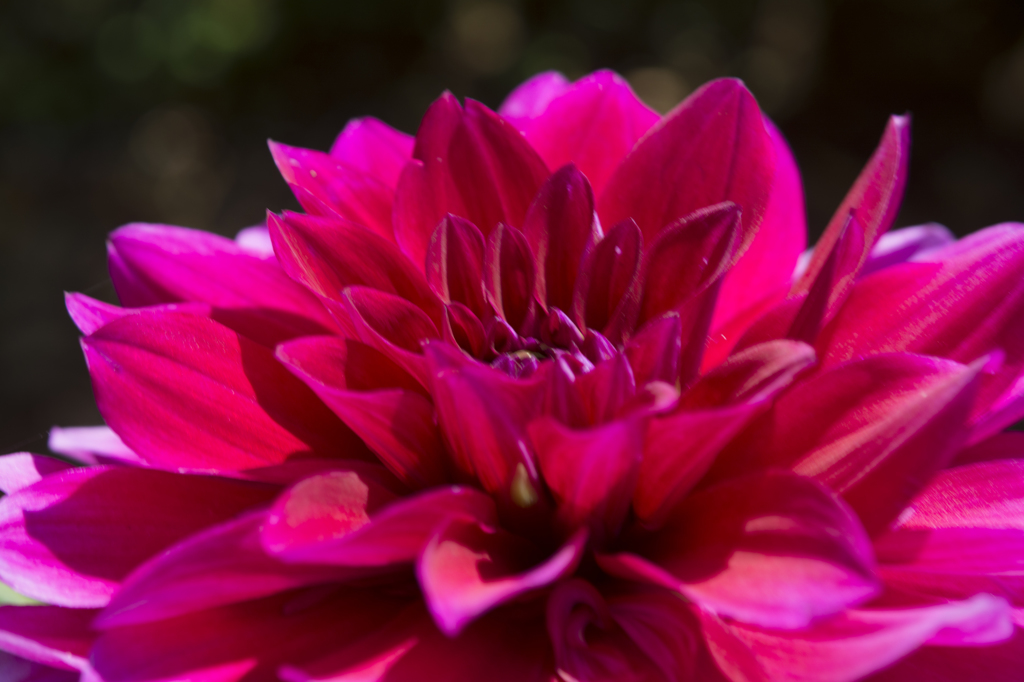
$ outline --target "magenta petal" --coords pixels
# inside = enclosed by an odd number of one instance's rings
[[[840,205],[815,248],[809,266],[791,290],[793,294],[808,292],[844,230],[850,215],[854,215],[863,235],[860,240],[862,247],[858,257],[845,264],[834,279],[839,280],[855,275],[867,260],[871,249],[894,221],[901,202],[906,181],[909,158],[910,134],[910,120],[908,116],[892,116],[877,149]]]
[[[880,573],[887,586],[910,592],[947,599],[962,599],[983,591],[1002,596],[1018,606],[1024,606],[1024,460],[1017,459],[972,464],[940,472],[910,504],[890,530],[875,540],[876,553],[881,564]]]
[[[68,607],[102,607],[124,577],[141,562],[174,543],[206,527],[229,518],[250,507],[267,502],[274,494],[275,487],[209,477],[195,476],[128,467],[88,467],[59,472],[0,501],[0,578],[25,596]]]
[[[484,294],[484,238],[478,229],[471,223],[459,217],[447,215],[440,222],[431,237],[427,252],[425,268],[427,279],[434,292],[447,304],[454,301],[465,306],[479,318],[483,317],[487,310]]]
[[[883,530],[929,477],[949,462],[966,438],[966,420],[977,385],[981,365],[965,366],[947,360],[907,354],[876,355],[831,369],[795,386],[778,400],[771,412],[760,419],[730,447],[729,454],[721,459],[722,471],[739,472],[752,465],[792,468],[798,474],[815,478],[842,495],[872,534]]]
[[[640,461],[643,456],[642,425],[635,420],[617,421],[588,430],[571,430],[549,417],[544,417],[530,424],[529,431],[543,476],[557,504],[557,520],[566,529],[572,530],[580,526],[590,526],[602,537],[615,537],[627,513]]]
[[[925,646],[869,678],[869,682],[904,682],[908,680],[927,680],[931,682],[960,682],[973,679],[991,682],[1017,682],[1024,665],[1024,628],[1016,627],[1011,638],[995,645],[986,645],[982,650],[975,647],[937,646]]]
[[[163,467],[232,471],[281,462],[296,455],[367,457],[364,444],[300,382],[275,360],[271,352],[209,319],[174,313],[139,313],[110,323],[82,342],[100,410],[106,421],[135,453],[151,464]]]
[[[624,349],[636,378],[637,385],[642,386],[652,381],[659,381],[675,384],[679,376],[679,363],[682,346],[682,324],[678,313],[669,313],[648,322],[629,340]]]
[[[756,299],[765,297],[778,290],[788,290],[797,259],[806,247],[806,226],[802,185],[798,168],[786,140],[771,121],[765,118],[765,127],[772,140],[776,163],[776,175],[762,222],[749,246],[726,275],[719,294],[711,329],[719,330],[745,310],[757,305]]]
[[[893,663],[922,645],[932,641],[975,636],[978,643],[997,641],[1008,636],[1012,630],[1006,603],[988,595],[979,595],[969,600],[922,608],[899,610],[852,610],[820,623],[805,631],[769,631],[725,621],[706,611],[700,612],[705,638],[717,663],[731,679],[761,679],[785,682],[852,682]],[[972,657],[985,657],[985,650],[971,650]],[[902,679],[926,679],[911,677]]]
[[[465,208],[463,216],[471,221],[487,236],[501,222],[521,229],[528,208],[538,190],[550,173],[540,157],[513,126],[479,102],[467,99],[461,123],[452,136],[448,153],[449,171]]]
[[[361,226],[341,220],[333,220],[286,212],[280,217],[270,214],[268,222],[278,258],[289,275],[323,297],[339,299],[343,288],[350,286],[363,286],[401,297],[426,310],[438,314],[440,309],[437,299],[429,289],[422,270],[407,259],[393,243]]]
[[[277,357],[315,392],[370,448],[400,480],[416,488],[441,483],[444,479],[444,453],[434,416],[433,405],[416,379],[381,353],[359,342],[335,337],[308,337],[279,346]]]
[[[766,627],[803,628],[818,618],[838,613],[877,594],[871,545],[853,513],[833,494],[810,480],[781,472],[772,472],[729,481],[687,498],[661,530],[638,543],[635,552],[600,556],[599,564],[611,574],[672,588],[714,613]]]
[[[955,458],[953,464],[958,465],[1007,459],[1024,459],[1024,432],[1013,431],[996,434],[960,451]]]
[[[569,83],[561,73],[554,71],[548,71],[539,73],[528,79],[514,89],[505,99],[498,111],[501,116],[522,131],[526,131],[537,117],[544,113],[551,101],[560,95],[569,87]]]
[[[9,495],[38,482],[48,475],[73,467],[68,462],[52,457],[27,453],[16,453],[0,456],[0,492]]]
[[[758,411],[758,405],[742,404],[737,406],[708,410],[678,410],[672,414],[653,417],[648,421],[644,437],[644,453],[633,498],[633,510],[640,521],[647,526],[656,527],[661,524],[674,505],[683,498],[709,469],[718,453]]]
[[[525,129],[526,138],[550,168],[557,168],[571,162],[576,164],[599,195],[615,170],[641,137],[659,120],[660,116],[638,99],[624,78],[613,72],[602,70],[588,75],[575,82],[550,103]]]
[[[523,231],[536,258],[537,270],[536,290],[539,300],[567,312],[571,311],[575,284],[583,256],[600,239],[600,230],[595,219],[593,193],[585,176],[573,164],[560,167],[541,187],[526,216]]]
[[[91,609],[72,609],[53,606],[2,606],[0,610],[0,649],[39,664],[67,670],[80,670],[86,665],[89,649],[95,636],[91,631],[90,624],[98,611]],[[19,682],[24,678],[15,676],[4,680]],[[0,676],[5,671],[0,661]]]
[[[300,483],[277,501],[263,530],[262,544],[267,551],[287,562],[355,567],[380,567],[414,561],[436,533],[454,519],[467,519],[491,526],[497,522],[494,504],[488,496],[473,488],[454,486],[436,488],[397,500],[380,508],[368,497],[370,480],[363,481],[367,490],[366,503],[360,512],[358,505],[349,505],[348,515],[330,506],[328,493],[335,488],[334,499],[343,491],[337,480],[325,486],[323,482]],[[359,492],[360,487],[348,478],[340,482]],[[356,503],[360,498],[352,496],[349,489],[348,498]]]
[[[260,532],[267,515],[263,510],[227,522],[190,537],[143,564],[129,576],[96,621],[95,627],[101,630],[163,620],[184,614],[262,597],[295,588],[344,580],[360,574],[329,566],[308,567],[285,564],[267,554],[260,545]]]
[[[373,117],[363,117],[350,120],[334,142],[330,150],[330,155],[346,165],[375,178],[391,189],[396,186],[400,173],[412,154],[414,138],[393,128]]]
[[[590,371],[575,378],[575,385],[580,395],[583,407],[587,416],[587,424],[598,425],[611,421],[619,415],[629,401],[633,399],[636,393],[636,383],[630,363],[625,354],[617,353],[610,358],[600,362]]]
[[[893,230],[882,235],[871,251],[868,259],[860,271],[859,276],[862,277],[885,268],[922,257],[926,257],[930,252],[957,241],[955,235],[944,226],[934,223]]]
[[[730,200],[741,208],[742,214],[742,234],[738,242],[746,249],[761,222],[769,199],[775,168],[773,144],[756,101],[739,80],[720,79],[703,86],[662,119],[637,145],[617,169],[597,201],[602,224],[612,225],[630,217],[639,225],[646,243],[650,244],[663,227],[696,210]]]
[[[50,432],[47,445],[51,451],[69,456],[83,462],[93,464],[123,463],[145,466],[145,462],[122,441],[109,427],[102,426],[94,427],[53,427]]]
[[[704,682],[715,682],[699,675],[696,669],[701,648],[699,624],[687,604],[669,592],[645,590],[613,596],[607,601],[610,616],[622,630],[664,676],[667,681],[684,682],[695,679]]]
[[[635,222],[627,220],[614,226],[595,247],[583,264],[578,278],[573,309],[573,319],[581,329],[592,328],[598,330],[612,342],[619,342],[627,331],[632,329],[639,313],[643,251],[643,237]]]
[[[519,331],[528,320],[534,308],[534,295],[536,272],[536,264],[526,237],[517,229],[501,223],[495,227],[488,238],[484,266],[486,288],[492,303],[501,317],[515,330]]]
[[[87,682],[94,682],[90,680],[85,680],[84,672],[53,667],[35,662],[0,650],[0,675],[5,679],[12,679],[18,682],[79,682],[83,680]]]
[[[214,308],[213,317],[222,323],[270,347],[282,340],[304,335],[330,333],[336,331],[336,325],[313,294],[289,278],[278,265],[246,253],[233,240],[200,231],[159,225],[132,224],[112,232],[108,246],[111,276],[121,302],[129,308],[187,301],[208,304]]]
[[[456,519],[437,533],[423,550],[417,564],[417,574],[424,597],[439,628],[448,636],[456,636],[474,619],[497,606],[530,591],[544,587],[573,572],[582,557],[588,536],[585,529],[579,531],[548,559],[533,567],[523,566],[523,541],[503,531],[484,528],[477,521]]]
[[[373,177],[340,162],[335,158],[323,152],[289,146],[270,141],[269,146],[278,168],[286,182],[296,191],[296,196],[308,211],[318,214],[317,206],[305,206],[304,199],[309,194],[339,216],[362,226],[388,241],[393,240],[392,218],[393,190]]]
[[[80,293],[65,293],[65,302],[69,315],[83,334],[88,335],[93,333],[106,324],[116,319],[136,313],[142,310],[166,312],[179,312],[203,316],[211,317],[213,313],[212,307],[205,303],[188,302],[149,306],[145,308],[124,308],[102,302]]]
[[[815,363],[816,357],[813,348],[801,342],[783,339],[763,343],[733,354],[728,360],[700,378],[680,399],[681,405],[692,408],[713,407],[725,404],[758,402],[774,395],[793,382],[796,377]]]

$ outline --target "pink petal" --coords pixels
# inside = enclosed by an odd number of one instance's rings
[[[641,137],[659,120],[660,116],[640,101],[625,80],[614,72],[603,70],[588,75],[569,86],[525,127],[526,138],[550,168],[558,168],[570,162],[575,163],[593,186],[595,193],[600,194],[615,170]]]
[[[451,211],[471,220],[487,237],[500,222],[520,229],[523,225],[527,210],[538,190],[550,174],[545,164],[523,137],[513,126],[479,102],[467,99],[461,123],[452,136],[448,152],[449,170],[453,182],[458,189],[465,212]]]
[[[855,516],[837,497],[810,480],[780,471],[733,480],[688,497],[673,513],[666,526],[625,553],[599,556],[600,566],[614,575],[664,586],[721,615],[764,626],[791,629],[803,628],[818,618],[838,613],[875,595],[878,588],[874,578],[871,547]]]
[[[965,422],[976,388],[981,365],[967,366],[936,358],[904,354],[870,356],[823,372],[795,386],[778,400],[772,410],[733,443],[716,466],[716,471],[738,473],[752,466],[789,467],[800,475],[813,477],[837,492],[855,509],[870,533],[882,531],[930,476],[949,462],[966,438]]]
[[[603,224],[612,225],[631,217],[639,225],[646,243],[650,244],[663,227],[696,210],[730,200],[742,210],[741,248],[746,249],[762,221],[769,200],[775,165],[772,139],[765,127],[763,117],[753,97],[738,80],[721,79],[703,86],[662,119],[637,145],[617,169],[598,199],[598,210]]]
[[[922,225],[894,230],[882,235],[871,251],[868,259],[859,272],[861,277],[897,264],[927,256],[932,251],[957,241],[955,235],[943,226],[936,223],[930,223]]]
[[[73,467],[74,466],[62,460],[47,456],[28,453],[16,453],[0,456],[0,492],[10,495],[41,480],[48,475]]]
[[[454,301],[464,305],[481,319],[487,311],[483,282],[485,245],[483,236],[473,223],[449,214],[441,220],[431,237],[427,252],[425,270],[429,285],[445,304]]]
[[[232,471],[280,462],[297,455],[367,457],[365,446],[304,385],[275,360],[270,351],[206,318],[170,313],[140,313],[112,322],[82,341],[99,408],[106,421],[135,453],[151,464],[163,467]]]
[[[839,281],[854,277],[867,260],[871,250],[880,237],[888,230],[895,218],[901,202],[906,181],[909,158],[910,134],[910,120],[908,116],[892,116],[877,149],[840,205],[815,248],[807,269],[793,287],[792,294],[807,293],[845,228],[850,214],[854,215],[862,237],[857,241],[862,244],[860,256],[844,264],[834,279]]]
[[[501,116],[522,131],[527,130],[538,116],[544,113],[551,101],[560,95],[569,87],[569,83],[561,73],[554,71],[548,71],[539,73],[525,81],[514,89],[505,99],[498,111]]]
[[[442,483],[445,479],[443,448],[434,415],[433,405],[415,379],[382,354],[359,342],[331,337],[309,337],[279,346],[277,356],[292,372],[306,383],[370,448],[401,481],[416,488]]]
[[[298,484],[276,502],[262,531],[262,545],[268,552],[288,562],[353,567],[378,567],[414,561],[436,533],[454,519],[467,519],[493,526],[497,521],[494,505],[490,498],[474,488],[454,486],[435,488],[380,506],[381,500],[371,499],[368,493],[373,480],[363,476],[366,495],[356,495],[361,489],[350,477],[340,481],[329,479]],[[331,494],[336,501],[341,493],[347,493],[346,506],[336,509],[330,505]],[[342,489],[341,483],[347,483],[348,491]],[[386,497],[378,492],[376,498]]]
[[[213,308],[213,318],[258,341],[271,346],[282,340],[298,336],[333,332],[337,327],[323,307],[309,291],[289,278],[277,265],[248,254],[231,240],[204,232],[160,225],[131,224],[112,233],[108,246],[111,276],[121,302],[129,308],[187,301],[210,304]]]
[[[284,269],[292,278],[304,284],[321,297],[340,299],[342,289],[349,286],[364,286],[403,298],[436,315],[440,312],[439,302],[427,285],[422,269],[410,262],[393,243],[354,223],[285,212],[281,217],[269,214],[268,221],[276,251]]]
[[[80,670],[86,665],[89,649],[95,636],[90,629],[90,624],[98,611],[91,609],[71,609],[54,606],[1,606],[0,611],[0,649],[36,663],[64,670]],[[21,677],[3,678],[12,682],[21,682]],[[5,671],[0,663],[0,675]]]
[[[475,618],[516,597],[548,585],[573,572],[580,560],[587,541],[587,531],[583,529],[576,533],[559,550],[539,564],[530,567],[529,543],[502,531],[485,528],[475,521],[455,519],[437,533],[423,550],[417,564],[417,575],[426,601],[439,628],[448,636],[456,636]]]
[[[128,447],[124,443],[109,427],[103,426],[94,427],[52,427],[48,440],[49,450],[92,464],[123,463],[137,465],[145,465],[142,459]]]
[[[149,306],[142,308],[124,308],[103,302],[79,293],[65,293],[65,302],[69,315],[82,333],[88,335],[93,333],[103,326],[112,321],[128,315],[135,314],[141,310],[168,312],[179,312],[203,316],[212,317],[213,311],[210,305],[203,303],[188,302]]]
[[[804,631],[768,631],[724,621],[706,611],[700,612],[705,638],[717,663],[731,679],[763,679],[784,682],[851,682],[891,664],[930,641],[940,642],[975,637],[978,643],[996,641],[1009,635],[1012,629],[1005,602],[987,595],[979,595],[969,600],[916,609],[894,610],[851,610]],[[972,655],[984,657],[984,651],[974,650]]]
[[[593,328],[600,331],[614,343],[619,341],[635,324],[639,311],[642,282],[643,237],[635,222],[627,220],[614,226],[596,246],[582,265],[578,279],[573,310],[573,319],[580,328]]]
[[[536,267],[532,252],[525,236],[517,229],[501,223],[497,225],[488,238],[484,264],[484,281],[490,300],[504,320],[515,330],[521,330],[533,311]]]
[[[245,228],[239,231],[235,238],[236,244],[245,252],[264,260],[273,260],[275,256],[268,229],[265,224],[261,224]]]
[[[268,501],[276,491],[274,487],[219,478],[168,473],[130,467],[87,467],[62,471],[0,500],[0,539],[5,549],[0,555],[0,578],[24,595],[58,605],[78,608],[103,606],[122,580],[136,565],[172,544],[208,526],[227,519],[248,508]]]
[[[526,216],[523,229],[537,263],[536,291],[538,299],[565,312],[571,311],[575,284],[584,255],[600,239],[600,229],[595,220],[593,193],[585,176],[572,163],[560,168],[541,187]]]
[[[793,382],[799,374],[813,365],[816,360],[815,351],[803,342],[781,339],[760,344],[733,354],[728,360],[700,378],[697,383],[681,396],[681,405],[688,407],[712,407],[724,404],[757,402],[773,396]]]
[[[296,197],[306,210],[312,213],[319,213],[319,205],[323,204],[340,217],[364,227],[388,241],[394,240],[391,219],[393,191],[375,178],[340,162],[335,158],[323,152],[289,146],[270,141],[269,146],[278,168],[286,182],[296,191]],[[307,207],[304,202],[305,197],[310,195],[317,200],[317,204]]]
[[[580,526],[592,526],[600,537],[614,537],[625,519],[643,452],[643,425],[633,420],[616,421],[593,429],[571,430],[549,417],[544,417],[530,424],[529,431],[543,476],[558,506],[556,520],[563,528],[573,530]]]
[[[96,621],[95,627],[100,630],[149,623],[215,607],[267,596],[292,589],[360,577],[356,572],[327,566],[292,566],[269,556],[260,545],[260,532],[268,513],[258,511],[213,527],[190,537],[144,563],[129,576]]]
[[[967,598],[979,592],[987,592],[1005,597],[1016,605],[1024,605],[1024,460],[1017,459],[972,464],[940,472],[903,512],[894,527],[875,541],[875,549],[881,565],[881,574],[887,585],[914,593],[950,599]]]
[[[776,176],[762,222],[748,248],[726,275],[719,294],[711,329],[718,330],[724,328],[728,322],[755,304],[754,299],[761,298],[777,290],[789,288],[797,258],[806,247],[806,225],[804,209],[804,199],[799,171],[787,142],[773,123],[765,117],[765,127],[772,141],[776,162]]]
[[[393,128],[373,117],[363,117],[350,120],[334,142],[330,150],[330,155],[346,165],[375,178],[391,189],[395,187],[403,167],[412,155],[414,138]]]

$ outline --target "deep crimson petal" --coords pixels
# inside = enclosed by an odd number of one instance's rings
[[[363,117],[350,120],[335,140],[330,150],[330,155],[346,165],[373,177],[392,189],[396,186],[400,173],[412,154],[414,138],[393,128],[373,117]]]
[[[680,399],[681,406],[692,408],[708,407],[745,402],[756,402],[772,396],[788,386],[799,374],[813,365],[816,360],[814,349],[801,342],[783,339],[763,343],[733,354],[728,360],[700,378]]]
[[[835,496],[810,480],[780,471],[729,481],[687,498],[673,513],[665,527],[622,554],[599,556],[599,563],[611,574],[661,585],[677,591],[708,610],[748,623],[789,629],[804,628],[818,618],[838,613],[875,595],[878,588],[873,575],[873,557],[868,539],[853,513]]]
[[[421,269],[407,259],[395,245],[361,226],[341,220],[332,220],[285,212],[282,216],[268,215],[268,224],[278,257],[287,273],[322,297],[340,299],[342,289],[349,286],[363,286],[401,297],[436,316],[441,312],[439,302],[430,289]]]
[[[86,665],[89,649],[95,637],[90,628],[90,623],[98,612],[93,609],[73,609],[54,606],[1,606],[0,611],[0,649],[36,663],[64,670],[80,670]],[[11,682],[21,682],[23,678],[15,676]],[[4,672],[4,667],[0,659],[0,673]]]
[[[989,682],[1016,682],[1024,665],[1024,628],[1017,627],[1010,639],[995,645],[989,645],[981,649],[973,647],[924,646],[893,665],[868,678],[868,682],[903,682],[907,680],[927,680],[931,682],[959,682],[972,679],[985,680]]]
[[[872,248],[878,240],[892,225],[901,202],[906,181],[909,158],[910,134],[910,120],[908,116],[892,116],[877,149],[838,208],[814,250],[809,266],[793,287],[792,294],[808,292],[845,228],[849,217],[853,213],[862,236],[858,241],[862,244],[859,256],[844,263],[834,279],[838,281],[853,277],[866,262]]]
[[[551,491],[557,505],[556,519],[564,529],[572,530],[581,526],[590,526],[601,539],[617,535],[627,512],[643,450],[643,424],[635,420],[619,420],[588,430],[571,430],[548,416],[529,424],[529,431],[544,479]]]
[[[454,519],[466,519],[492,526],[497,522],[494,504],[488,496],[473,488],[454,486],[436,488],[397,500],[382,507],[367,495],[353,497],[351,489],[347,493],[348,507],[336,508],[330,504],[339,500],[337,482],[327,486],[316,480],[309,483],[301,482],[276,501],[262,534],[262,545],[268,552],[288,562],[353,567],[380,567],[414,561],[435,534]],[[349,480],[344,482],[358,493],[360,489]]]
[[[881,564],[879,573],[888,586],[913,593],[948,599],[964,599],[981,591],[1002,596],[1018,607],[1024,606],[1024,458],[973,464],[940,472],[910,504],[890,531],[875,540],[876,553]]]
[[[633,509],[641,523],[653,527],[660,525],[670,511],[693,487],[708,470],[718,454],[761,408],[755,404],[741,404],[736,406],[707,410],[678,410],[673,413],[650,418],[645,429],[643,449],[644,453],[633,498]]]
[[[174,313],[140,313],[110,323],[82,341],[101,414],[127,445],[149,463],[161,467],[232,471],[282,462],[295,455],[356,458],[369,456],[362,442],[297,379],[275,360],[270,351],[208,319]]]
[[[671,593],[659,590],[654,591],[642,590],[609,597],[608,604],[610,616],[639,649],[644,653],[669,682],[686,682],[691,679],[703,682],[714,682],[713,678],[703,677],[697,668],[701,652],[699,624],[686,604]]]
[[[530,546],[519,538],[503,531],[485,527],[473,520],[454,519],[438,532],[424,549],[417,563],[417,574],[424,598],[439,628],[449,636],[456,636],[474,619],[502,604],[524,594],[551,584],[573,572],[581,559],[587,540],[587,531],[583,529],[574,534],[560,549],[542,562],[534,566],[524,565],[524,558],[529,558],[522,545]]]
[[[756,101],[739,80],[720,79],[703,86],[662,119],[636,146],[617,169],[598,199],[598,211],[603,224],[612,225],[631,217],[639,225],[646,243],[650,244],[663,227],[696,210],[725,201],[732,201],[742,209],[742,233],[739,240],[741,249],[746,249],[761,223],[768,203],[775,170],[773,144]]]
[[[434,415],[433,405],[416,379],[381,353],[359,342],[335,337],[309,337],[280,345],[276,355],[292,372],[306,383],[370,448],[400,480],[415,488],[438,484],[445,480],[444,453]]]
[[[777,680],[781,682],[851,682],[891,664],[928,641],[975,637],[978,643],[991,643],[1009,635],[1012,629],[1005,602],[987,595],[979,595],[969,600],[916,609],[896,610],[852,610],[816,625],[805,631],[769,631],[725,621],[706,611],[699,612],[706,640],[717,663],[731,679]],[[971,649],[973,656],[984,656],[983,650]]]
[[[952,464],[959,465],[1005,459],[1024,459],[1024,432],[1010,431],[994,435],[960,451]]]
[[[384,596],[368,588],[337,588],[331,593],[288,592],[262,599],[224,606],[159,621],[106,630],[100,634],[91,654],[91,662],[104,682],[164,682],[183,679],[192,682],[238,682],[242,680],[275,680],[281,664],[295,665],[320,658],[334,649],[339,641],[350,641],[383,626],[398,614],[407,602],[404,598]]]
[[[122,580],[138,564],[172,544],[208,526],[227,519],[252,506],[267,503],[277,489],[268,485],[126,467],[87,467],[60,472],[0,500],[0,539],[5,549],[0,555],[0,578],[24,595],[70,608],[103,606]]]
[[[537,268],[536,291],[539,300],[566,312],[571,311],[575,284],[584,255],[600,239],[600,231],[595,218],[593,193],[587,179],[574,164],[560,167],[541,187],[526,216],[523,229],[536,260]]]
[[[543,161],[515,128],[485,106],[476,101],[467,99],[461,123],[452,136],[448,151],[449,171],[460,196],[465,212],[463,216],[479,227],[485,236],[489,236],[499,222],[519,228],[523,226],[527,210],[537,192],[550,173]]]
[[[260,598],[288,590],[313,585],[341,582],[360,576],[356,572],[329,566],[295,566],[283,563],[267,554],[260,545],[260,532],[268,514],[264,510],[219,525],[192,536],[143,564],[128,577],[95,622],[95,628],[101,630],[158,621],[219,606]]]
[[[675,384],[679,376],[679,364],[682,347],[682,324],[679,314],[673,312],[649,321],[629,340],[624,349],[634,373],[637,385],[642,386],[652,381],[659,381]]]
[[[145,462],[122,441],[108,426],[99,426],[95,427],[53,427],[50,432],[47,445],[51,451],[68,456],[83,462],[91,464],[127,463],[133,465],[146,466]]]
[[[62,460],[52,457],[24,452],[10,454],[0,457],[0,492],[9,495],[38,482],[48,475],[73,467],[72,465]]]
[[[128,307],[137,307],[189,301],[208,304],[213,307],[213,319],[271,347],[282,340],[303,335],[333,333],[337,326],[323,307],[309,291],[289,278],[277,264],[248,254],[231,240],[201,231],[159,225],[133,224],[118,229],[109,237],[108,250],[111,278],[122,304]]]
[[[635,222],[627,220],[614,226],[596,246],[584,262],[577,280],[572,317],[579,328],[595,328],[614,343],[621,340],[624,333],[632,329],[639,313],[643,251],[643,237]]]
[[[484,272],[485,244],[483,236],[472,223],[456,216],[448,215],[441,220],[431,237],[427,251],[425,268],[427,280],[433,290],[446,305],[454,301],[465,306],[479,318],[483,318],[487,310],[484,294]]]
[[[489,350],[486,332],[478,316],[469,308],[457,302],[453,302],[445,307],[445,311],[443,323],[443,338],[448,342],[459,347],[474,357],[481,357],[486,355]]]
[[[624,78],[611,71],[601,70],[588,75],[575,82],[549,104],[525,129],[526,138],[550,168],[557,168],[571,162],[576,164],[594,188],[595,193],[600,194],[615,170],[641,137],[659,120],[660,116],[638,99]]]
[[[458,191],[453,184],[449,168],[449,147],[455,130],[460,126],[463,116],[462,108],[451,92],[446,92],[428,108],[417,132],[412,160],[402,170],[395,192],[392,219],[396,240],[403,251],[414,263],[423,263],[429,239],[439,221],[449,212],[467,217]]]
[[[821,373],[794,387],[777,401],[773,409],[736,440],[716,465],[717,471],[737,473],[751,466],[784,467],[821,481],[845,497],[871,533],[882,532],[929,477],[948,463],[966,439],[966,422],[982,365],[965,366],[937,358],[893,353],[857,360]]]
[[[40,664],[4,651],[0,651],[0,673],[21,682],[80,682],[84,675],[77,670],[67,670]]]
[[[620,415],[627,403],[634,398],[637,386],[630,362],[625,354],[617,353],[612,357],[596,364],[592,370],[576,377],[574,382],[580,396],[582,406],[586,414],[588,425],[600,425],[611,421]]]
[[[484,264],[484,282],[492,304],[505,321],[515,330],[519,331],[530,318],[534,310],[534,294],[536,274],[536,264],[526,237],[517,229],[501,223],[497,225],[488,238]]]
[[[293,147],[270,141],[269,147],[278,168],[286,182],[296,191],[296,197],[306,210],[312,213],[319,213],[316,206],[306,206],[304,200],[309,194],[339,216],[362,226],[389,241],[393,241],[392,216],[393,190],[379,180],[359,170],[347,166],[328,154],[313,150]]]
[[[538,116],[544,113],[551,101],[564,92],[571,85],[561,73],[554,71],[540,72],[528,79],[514,89],[506,98],[497,111],[501,116],[522,131],[528,130]]]
[[[776,163],[776,175],[762,222],[748,248],[726,275],[719,294],[712,325],[713,331],[722,329],[745,310],[758,305],[757,300],[788,291],[797,259],[806,247],[806,226],[803,189],[798,168],[786,140],[771,121],[765,118],[765,127],[772,140]]]

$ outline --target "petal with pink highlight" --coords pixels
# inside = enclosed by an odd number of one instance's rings
[[[465,306],[479,318],[483,318],[487,310],[484,292],[484,274],[485,242],[483,236],[475,225],[464,219],[448,214],[440,222],[431,237],[428,247],[425,266],[427,280],[434,292],[446,304],[454,301]]]
[[[330,150],[330,155],[344,164],[377,179],[387,187],[393,189],[397,184],[400,173],[412,154],[414,138],[393,128],[376,118],[367,116],[350,120],[335,140]]]
[[[92,427],[52,427],[48,440],[49,450],[92,464],[106,464],[119,463],[145,466],[145,462],[121,440],[122,439],[107,426],[96,426]]]
[[[62,460],[52,457],[23,452],[0,456],[0,492],[9,495],[38,482],[49,475],[74,466]]]
[[[569,86],[569,82],[561,73],[554,71],[545,71],[537,74],[525,81],[514,89],[506,98],[498,110],[501,116],[522,131],[527,130],[536,118],[544,113],[551,101],[564,92]]]

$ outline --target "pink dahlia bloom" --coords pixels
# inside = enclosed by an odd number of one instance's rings
[[[812,253],[805,257],[802,185],[787,145],[738,80],[712,81],[662,118],[644,105],[616,74],[601,71],[573,83],[545,73],[520,86],[497,112],[446,93],[430,107],[414,139],[370,118],[351,121],[328,154],[271,143],[272,155],[306,212],[275,214],[234,241],[184,228],[129,224],[109,239],[111,275],[123,309],[75,293],[68,297],[107,429],[54,429],[50,447],[89,464],[79,467],[28,453],[0,459],[0,579],[44,605],[0,607],[0,647],[37,674],[93,682],[370,681],[685,681],[1020,680],[1024,658],[1024,435],[1003,430],[1024,416],[1024,225],[997,225],[958,242],[938,225],[888,232],[906,180],[909,120],[897,116]]]

